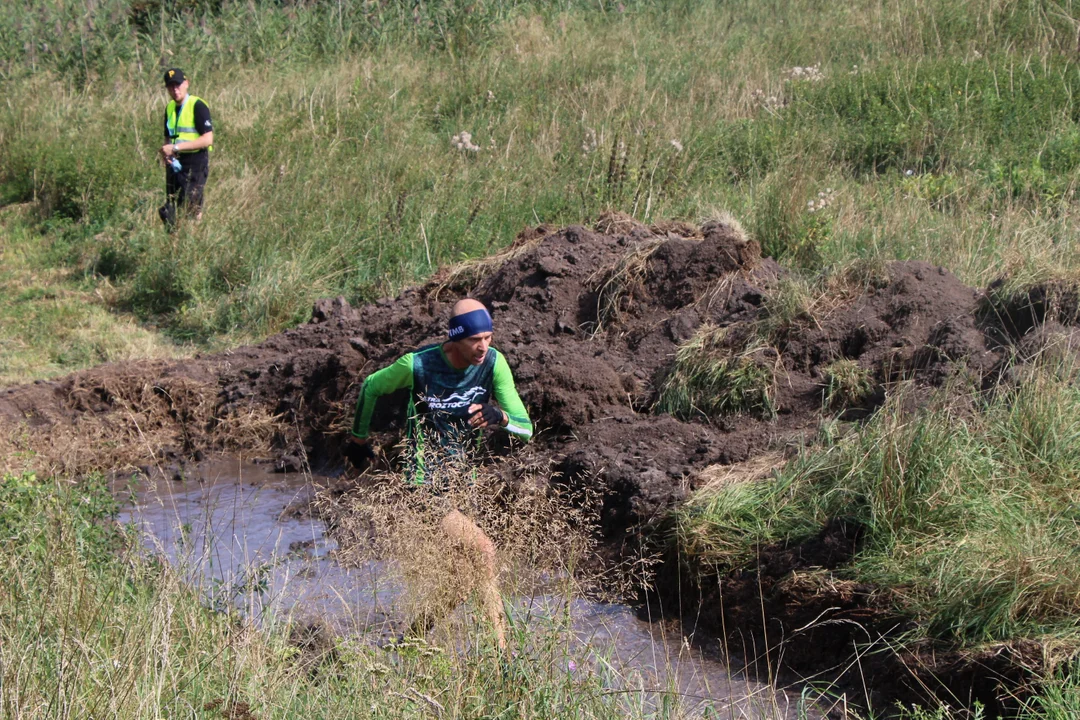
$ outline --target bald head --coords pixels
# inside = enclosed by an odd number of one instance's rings
[[[478,365],[484,362],[492,337],[492,321],[490,315],[484,305],[475,299],[467,298],[455,303],[449,323],[449,341],[443,345],[447,358],[455,368],[462,369],[470,365]]]
[[[478,300],[470,298],[465,298],[456,302],[452,311],[452,316],[457,316],[476,310],[486,310],[485,306]]]

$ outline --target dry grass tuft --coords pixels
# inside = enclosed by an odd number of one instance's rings
[[[733,236],[738,242],[743,243],[749,242],[749,235],[740,221],[731,214],[725,211],[715,211],[701,221],[699,234],[703,236],[718,232]]]
[[[620,258],[613,267],[595,272],[588,280],[590,285],[603,278],[597,287],[597,318],[594,334],[599,334],[610,326],[619,322],[628,300],[638,291],[642,290],[647,271],[648,261],[656,250],[667,241],[667,237],[654,235],[643,240]]]
[[[492,539],[497,550],[500,588],[504,597],[558,593],[564,596],[621,597],[628,588],[628,574],[619,569],[605,569],[597,553],[596,530],[601,498],[595,486],[574,491],[552,479],[547,465],[516,459],[480,466],[449,458],[427,472],[425,485],[410,484],[400,473],[388,472],[372,476],[373,485],[358,487],[339,500],[321,499],[334,505],[327,510],[337,518],[338,560],[344,564],[360,564],[373,560],[393,560],[405,588],[403,607],[409,617],[443,617],[478,588],[483,577],[482,563],[460,547],[450,544],[439,528],[441,520],[454,508],[472,520]]]
[[[857,258],[830,272],[824,281],[825,293],[834,298],[849,298],[886,287],[890,281],[887,261],[879,256],[864,258]]]
[[[458,295],[472,291],[476,286],[498,268],[507,263],[530,252],[540,245],[545,238],[555,230],[552,226],[542,225],[535,228],[528,228],[520,233],[509,247],[490,256],[470,259],[445,269],[439,273],[429,286],[428,296],[437,302],[446,292]]]
[[[711,465],[701,470],[694,479],[694,483],[700,493],[714,492],[733,484],[757,481],[772,475],[786,464],[784,453],[780,451],[771,451],[742,462],[725,465]]]
[[[594,225],[594,229],[598,232],[607,235],[625,235],[637,229],[645,229],[644,225],[636,220],[630,215],[624,212],[613,210],[606,210],[599,215]]]
[[[700,238],[702,234],[700,229],[691,223],[678,220],[661,220],[649,226],[649,230],[654,234],[680,237],[685,238]]]

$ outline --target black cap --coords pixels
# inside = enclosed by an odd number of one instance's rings
[[[182,84],[186,79],[182,70],[178,68],[170,68],[164,72],[164,81],[166,86]]]

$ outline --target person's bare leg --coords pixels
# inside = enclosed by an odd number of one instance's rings
[[[501,650],[506,649],[506,621],[497,581],[497,563],[494,543],[474,522],[457,510],[452,510],[441,521],[440,526],[447,537],[475,553],[480,561],[482,576],[479,591],[485,613],[495,630],[498,645]]]

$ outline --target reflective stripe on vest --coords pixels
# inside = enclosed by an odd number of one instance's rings
[[[198,140],[200,136],[195,126],[194,113],[195,102],[201,101],[198,97],[189,94],[182,103],[178,114],[175,100],[169,100],[166,112],[166,123],[170,138],[173,143]],[[180,154],[199,152],[199,150],[181,150]],[[210,146],[206,150],[212,151],[214,147]]]

